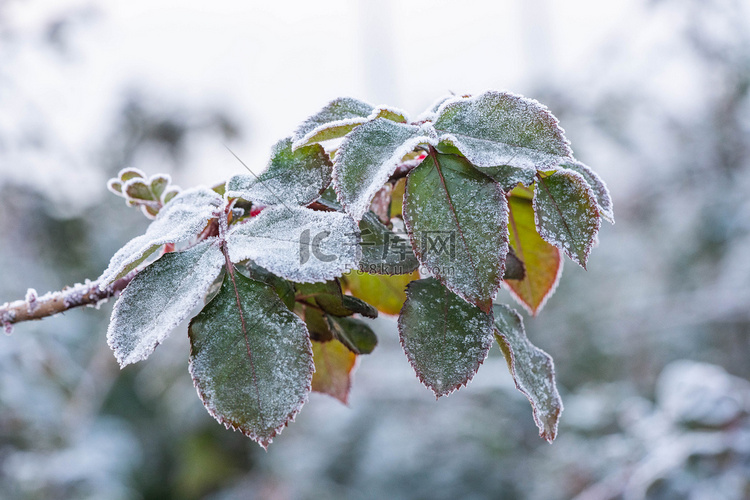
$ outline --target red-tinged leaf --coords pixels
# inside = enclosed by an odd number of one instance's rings
[[[525,274],[522,280],[506,280],[505,284],[509,289],[516,300],[533,315],[538,314],[550,296],[554,293],[562,273],[563,263],[560,252],[556,247],[548,243],[540,237],[536,229],[532,201],[522,197],[513,195],[509,197],[509,229],[510,243],[519,260],[524,263]]]
[[[492,313],[486,313],[450,291],[434,278],[411,282],[407,289],[407,298],[398,321],[401,343],[407,357],[419,379],[439,397],[450,393],[465,385],[471,380],[486,357],[492,343],[494,331]]]
[[[393,315],[398,315],[406,299],[406,287],[410,282],[419,278],[419,272],[415,271],[409,274],[388,276],[389,275],[374,275],[358,271],[352,271],[342,277],[342,285],[356,297],[363,300],[383,313]]]
[[[533,205],[535,213],[535,222],[539,235],[546,241],[561,249],[575,262],[585,269],[588,256],[594,244],[601,222],[597,199],[592,189],[581,175],[569,170],[560,170],[547,177],[539,177],[534,193]]]
[[[325,342],[312,341],[315,370],[312,381],[312,390],[318,392],[327,394],[339,400],[344,404],[348,404],[348,398],[351,386],[351,376],[357,361],[357,356],[336,339]]]
[[[190,322],[189,333],[191,344],[190,369],[197,391],[209,413],[226,426],[240,431],[266,448],[275,436],[293,419],[307,399],[314,369],[311,345],[307,329],[301,319],[289,310],[271,286],[246,278],[238,272],[226,276],[218,295]]]
[[[531,403],[534,421],[539,429],[541,437],[551,443],[556,437],[559,418],[564,408],[556,386],[553,359],[544,351],[534,346],[527,338],[520,315],[515,311],[506,306],[495,304],[493,308],[496,339],[506,359],[511,374],[518,390],[524,394]]]
[[[488,312],[502,280],[505,260],[508,249],[507,200],[500,186],[474,168],[466,159],[455,155],[446,155],[432,152],[420,165],[410,172],[407,178],[404,206],[404,220],[415,253],[420,262],[448,288],[469,302]]]

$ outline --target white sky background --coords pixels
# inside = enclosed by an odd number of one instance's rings
[[[113,128],[125,92],[134,89],[146,90],[147,96],[173,106],[221,107],[240,123],[247,134],[230,145],[256,172],[264,168],[271,145],[293,131],[297,124],[335,97],[348,95],[376,104],[391,104],[416,115],[446,92],[473,93],[488,89],[504,89],[528,95],[543,82],[558,85],[577,85],[584,96],[609,79],[643,74],[633,70],[653,49],[656,38],[669,36],[669,18],[643,20],[644,1],[482,0],[322,0],[318,1],[142,0],[95,2],[88,0],[6,0],[0,11],[18,42],[0,49],[0,137],[6,136],[6,151],[0,151],[0,180],[11,178],[55,188],[73,186],[84,200],[104,196],[104,174],[96,175],[96,152]],[[214,135],[209,141],[189,145],[187,168],[174,181],[183,186],[221,181],[241,168]],[[62,58],[41,41],[46,24],[57,15],[76,10],[89,13],[92,21],[72,26],[69,53]],[[615,74],[593,70],[607,65],[601,55],[605,47],[628,47],[633,56]],[[17,146],[26,135],[42,134],[56,154]],[[665,79],[668,96],[690,95],[683,79]],[[158,157],[152,164],[140,165],[152,173],[161,170]],[[594,167],[608,179],[610,169]]]

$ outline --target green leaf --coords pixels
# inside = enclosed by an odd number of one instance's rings
[[[418,145],[434,143],[435,132],[428,123],[420,127],[398,123],[381,118],[362,124],[347,136],[342,143],[334,160],[333,182],[338,198],[342,202],[344,209],[358,222],[369,208],[371,200],[389,178],[406,154],[411,153]]]
[[[450,393],[466,384],[471,380],[486,357],[493,341],[493,321],[491,313],[485,313],[475,306],[469,304],[432,278],[411,282],[407,289],[407,299],[398,322],[401,343],[408,359],[419,379],[439,397]]]
[[[237,266],[237,269],[250,279],[264,283],[271,286],[290,310],[293,310],[295,305],[295,289],[293,284],[258,265],[252,261],[248,260]]]
[[[373,112],[370,117],[370,119],[381,118],[385,118],[385,119],[400,123],[408,123],[408,119],[407,115],[404,111],[386,106],[378,106]]]
[[[563,404],[556,387],[553,359],[545,352],[533,345],[527,338],[520,315],[515,311],[504,305],[495,304],[493,308],[496,339],[506,359],[511,374],[518,390],[526,396],[531,404],[533,412],[533,417],[542,437],[551,443],[556,438],[559,417],[563,409]]]
[[[225,260],[215,240],[202,242],[186,251],[168,253],[135,276],[122,293],[113,309],[107,335],[108,343],[121,367],[145,359],[164,341],[171,331],[190,315],[192,311],[202,300],[223,266]]]
[[[562,273],[563,261],[559,250],[540,237],[536,229],[532,201],[515,195],[509,197],[509,206],[510,210],[509,221],[510,244],[516,255],[525,264],[525,276],[519,281],[505,281],[515,299],[529,311],[532,315],[536,315],[543,307],[549,297],[554,293]]]
[[[588,166],[576,160],[571,160],[561,164],[560,167],[577,172],[583,177],[592,189],[596,197],[601,216],[610,223],[614,224],[615,220],[614,221],[613,205],[609,191],[603,180]]]
[[[534,193],[533,204],[537,231],[543,239],[561,249],[575,262],[585,269],[588,256],[594,244],[601,223],[597,201],[594,192],[581,175],[567,170],[560,170],[547,177],[540,177]]]
[[[274,146],[268,167],[260,176],[244,175],[233,176],[227,183],[226,196],[233,198],[237,197],[262,205],[290,204],[299,205],[306,205],[317,199],[330,183],[333,166],[329,157],[321,146],[317,144],[292,151],[290,137],[280,141]]]
[[[265,209],[257,216],[244,223],[235,225],[227,237],[228,247],[232,263],[250,259],[280,277],[297,282],[323,282],[339,276],[356,265],[362,255],[359,246],[359,230],[355,222],[346,214],[335,212],[323,212],[301,207],[276,206]]]
[[[335,339],[343,344],[352,352],[359,355],[372,353],[377,344],[377,337],[367,324],[360,320],[356,319],[343,317],[327,316],[329,327]]]
[[[190,369],[197,390],[204,405],[211,415],[227,427],[240,431],[266,448],[272,440],[299,411],[306,400],[310,391],[313,371],[312,347],[304,323],[285,306],[271,286],[246,278],[238,272],[226,277],[219,294],[190,322],[189,335],[191,344]]]
[[[146,177],[144,172],[136,168],[124,168],[118,173],[118,177],[119,177],[123,184],[132,179],[137,178],[144,178]]]
[[[347,316],[354,313],[343,305],[343,296],[340,284],[337,280],[332,280],[324,283],[299,283],[295,286],[298,299],[319,307],[324,311],[335,316]]]
[[[352,98],[339,98],[332,101],[316,114],[306,119],[297,129],[292,137],[294,150],[313,143],[344,136],[355,127],[365,122],[374,109],[371,105]]]
[[[357,355],[348,349],[340,342],[334,339],[327,342],[312,342],[314,363],[316,369],[312,381],[312,390],[318,392],[327,394],[339,400],[344,404],[348,404],[348,398],[351,385],[351,374],[356,366]]]
[[[474,97],[453,99],[446,102],[439,108],[434,125],[440,134],[439,141],[454,145],[476,167],[496,167],[500,165],[508,165],[523,169],[543,169],[556,166],[572,154],[566,138],[555,117],[542,105],[536,101],[509,93],[490,91]]]
[[[504,263],[508,249],[507,212],[507,202],[504,194],[497,184],[474,168],[465,158],[436,153],[430,155],[408,175],[404,205],[404,219],[416,256],[425,267],[452,291],[488,313],[491,308],[491,302],[499,287],[504,273]]]
[[[356,297],[348,295],[342,295],[342,303],[347,310],[359,314],[365,317],[373,319],[378,317],[378,312],[376,308],[364,301]]]
[[[149,187],[153,195],[155,200],[160,200],[165,191],[171,182],[170,176],[165,174],[157,174],[149,177]]]
[[[361,235],[362,258],[359,263],[359,270],[373,274],[408,274],[419,268],[419,262],[414,254],[409,241],[399,236],[390,230],[378,220],[377,216],[371,212],[366,212],[359,224]]]
[[[300,305],[301,310],[310,335],[311,340],[323,342],[326,342],[333,339],[333,335],[328,324],[327,316],[320,309],[310,306]]]
[[[124,276],[139,265],[151,254],[167,243],[175,243],[195,237],[206,225],[211,218],[215,217],[215,211],[222,201],[221,197],[209,189],[203,187],[184,191],[175,197],[161,209],[158,215],[148,228],[146,233],[131,240],[119,250],[115,254],[110,261],[109,265],[99,279],[99,285],[103,288],[112,282]]]
[[[154,201],[156,200],[148,184],[142,178],[134,178],[124,184],[123,189],[124,192],[129,199],[139,200]]]
[[[409,274],[392,276],[384,275],[374,275],[357,271],[352,271],[341,277],[345,287],[356,297],[362,299],[385,314],[398,315],[406,299],[405,289],[408,283],[419,278],[419,273],[415,271]]]

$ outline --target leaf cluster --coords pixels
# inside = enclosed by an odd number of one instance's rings
[[[115,304],[107,338],[121,366],[144,359],[199,305],[203,309],[190,322],[190,372],[205,407],[221,424],[239,430],[265,447],[298,412],[312,390],[327,393],[346,403],[357,358],[373,351],[378,340],[365,320],[381,313],[397,314],[401,344],[418,377],[439,398],[470,382],[496,340],[503,352],[518,389],[529,398],[541,436],[553,441],[562,404],[555,388],[553,360],[527,340],[520,315],[509,307],[493,303],[500,286],[506,286],[525,309],[536,315],[553,292],[561,276],[563,253],[584,269],[603,218],[614,223],[611,198],[603,181],[588,167],[575,159],[557,119],[537,101],[504,92],[488,92],[475,96],[452,96],[441,100],[414,121],[400,110],[347,98],[334,100],[274,146],[267,169],[260,176],[237,174],[218,189],[197,188],[181,191],[171,187],[168,177],[127,170],[108,183],[110,189],[155,219],[144,234],[133,239],[115,254],[99,281],[102,287],[133,271],[138,273]]]

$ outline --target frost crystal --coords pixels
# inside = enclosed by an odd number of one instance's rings
[[[300,207],[275,206],[265,209],[261,214],[251,220],[232,229],[227,238],[229,252],[232,263],[251,259],[259,265],[277,275],[296,282],[323,282],[339,276],[355,266],[361,257],[359,242],[359,230],[355,222],[346,214],[335,212],[322,212]]]
[[[564,408],[556,386],[553,360],[547,353],[534,346],[527,338],[520,315],[515,311],[504,305],[495,304],[493,308],[497,340],[506,360],[517,389],[527,397],[531,404],[533,412],[533,417],[542,437],[551,443],[556,437],[559,417]]]
[[[197,235],[206,225],[209,219],[215,216],[216,209],[222,201],[221,197],[213,191],[207,188],[202,187],[183,192],[172,199],[168,204],[163,207],[156,218],[147,229],[146,233],[131,240],[115,253],[106,269],[99,279],[100,288],[104,289],[108,284],[120,278],[136,267],[161,246],[168,243],[173,243],[187,240]]]
[[[127,286],[113,309],[107,335],[108,343],[122,367],[147,358],[159,344],[163,342],[172,330],[182,322],[200,302],[224,265],[224,256],[218,248],[216,240],[207,240],[185,251],[166,254],[138,274]]]
[[[440,134],[440,140],[458,148],[470,162],[478,167],[493,167],[501,165],[509,165],[514,167],[543,169],[557,165],[572,154],[567,140],[556,118],[541,104],[534,100],[513,94],[491,91],[474,97],[449,100],[440,105],[434,125]]]
[[[369,208],[372,199],[395,170],[405,155],[411,152],[420,144],[436,144],[436,134],[431,125],[427,124],[421,127],[397,123],[380,118],[360,126],[343,141],[335,158],[333,176],[333,184],[345,210],[358,222]]]

